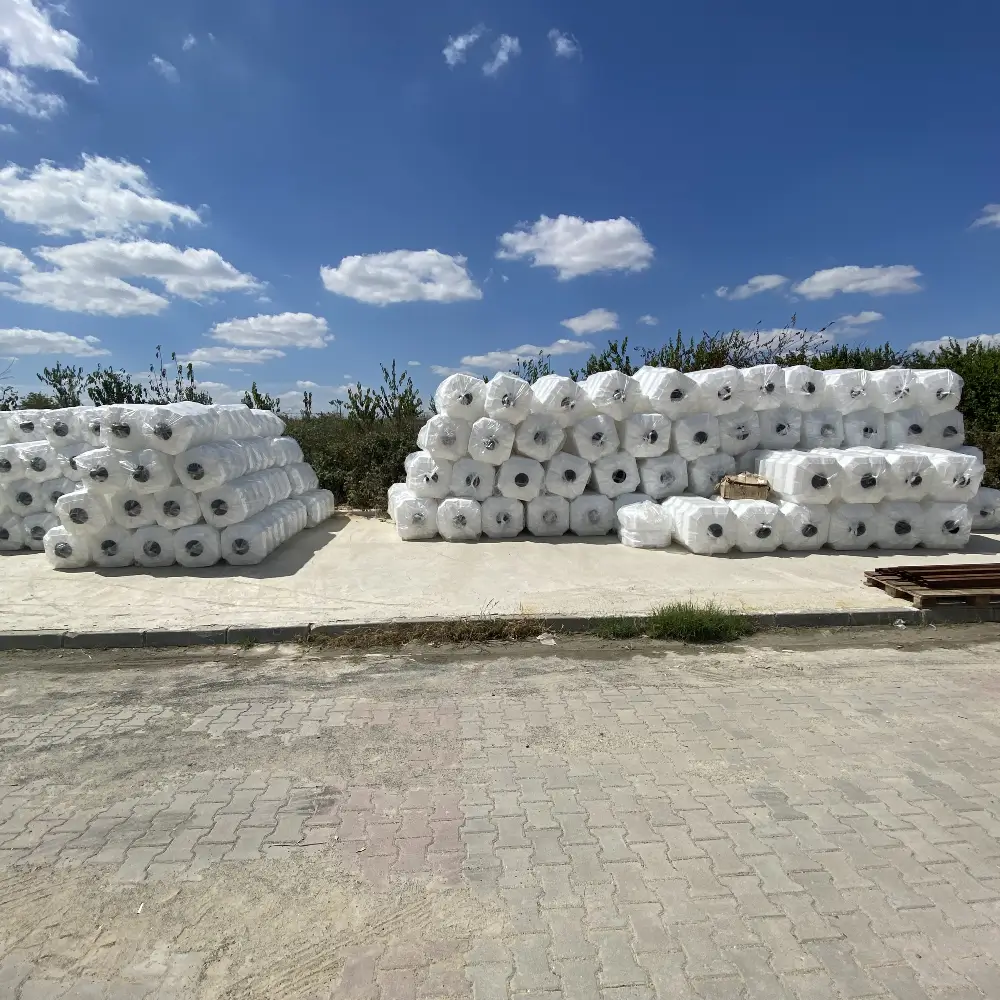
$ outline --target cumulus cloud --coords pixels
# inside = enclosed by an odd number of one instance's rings
[[[582,315],[561,321],[561,325],[569,329],[578,336],[591,334],[618,329],[619,323],[619,317],[617,313],[601,308],[596,308]]]
[[[465,61],[468,50],[482,37],[485,29],[483,25],[478,25],[469,31],[456,37],[449,37],[447,44],[442,51],[447,65],[453,67]]]
[[[560,355],[577,354],[593,349],[594,345],[588,342],[563,338],[548,345],[539,346],[531,344],[524,344],[508,350],[498,350],[479,355],[469,355],[462,358],[460,363],[464,368],[498,370],[509,368],[516,364],[518,360],[535,358],[539,355]],[[439,367],[435,366],[433,370],[438,373]]]
[[[109,351],[99,346],[100,342],[98,338],[89,336],[82,338],[61,332],[51,332],[32,329],[10,328],[0,330],[0,352],[16,356],[47,354],[61,354],[76,357],[92,357],[108,355]]]
[[[180,78],[179,73],[175,65],[155,54],[150,61],[150,66],[160,75],[170,83],[178,83]]]
[[[501,249],[496,253],[499,259],[530,259],[533,267],[553,267],[561,281],[596,272],[618,270],[641,271],[648,267],[654,255],[654,248],[644,237],[640,228],[632,221],[623,217],[600,221],[586,221],[582,218],[565,215],[552,218],[543,215],[530,227],[525,225],[500,237]]]
[[[432,249],[420,251],[401,250],[342,258],[338,267],[321,267],[321,278],[328,291],[370,304],[381,305],[417,301],[448,302],[482,299],[482,291],[474,283],[466,268],[467,259],[460,255],[451,256]]]
[[[411,361],[413,360],[405,362],[408,367],[416,367],[421,366],[422,363],[419,361]]]
[[[326,319],[307,313],[295,313],[287,312],[279,315],[259,315],[254,317],[230,320],[216,324],[209,333],[210,338],[239,347],[268,347],[321,348],[335,338],[329,333]]]
[[[188,34],[184,39],[182,43],[182,50],[186,52],[197,46],[197,38],[192,34]]]
[[[196,349],[185,356],[182,360],[209,365],[218,363],[231,364],[261,364],[265,362],[285,357],[285,353],[281,350],[268,348],[258,349],[243,349],[228,347],[208,347]]]
[[[911,265],[898,265],[865,267],[850,265],[817,271],[808,278],[794,286],[793,291],[810,300],[830,298],[838,293],[865,293],[873,295],[916,292],[922,290],[916,279],[921,277],[921,272]]]
[[[747,282],[732,289],[727,286],[720,286],[715,293],[718,297],[730,300],[743,300],[766,291],[773,290],[781,287],[788,282],[788,278],[775,274],[766,274],[752,277]]]
[[[865,310],[855,314],[850,314],[842,316],[835,320],[835,325],[841,328],[859,328],[881,320],[885,317],[880,312],[869,310]]]
[[[642,325],[651,326],[655,326],[660,322],[656,316],[649,314],[644,314],[638,318],[637,322]]]
[[[1000,227],[1000,204],[995,203],[984,206],[981,216],[973,223],[973,227],[980,227],[985,226]]]
[[[548,38],[552,46],[554,54],[558,57],[565,58],[571,58],[581,53],[578,41],[571,35],[563,32],[558,29],[554,28],[548,32]]]
[[[487,76],[494,76],[514,57],[518,56],[521,52],[521,46],[518,38],[503,33],[494,44],[493,50],[494,54],[492,59],[483,64],[483,73]]]
[[[0,67],[0,105],[23,115],[39,119],[47,119],[65,107],[65,100],[60,95],[38,91],[27,77],[22,74],[14,72],[4,67]]]
[[[922,341],[911,344],[909,349],[929,353],[947,347],[953,341],[963,348],[967,348],[976,342],[985,348],[1000,348],[1000,333],[991,334],[985,334],[964,338],[943,337],[935,340]]]
[[[0,211],[11,221],[33,226],[48,235],[65,235],[79,233],[86,236],[130,234],[144,232],[151,226],[171,227],[174,223],[197,224],[201,222],[198,212],[190,207],[162,199],[143,168],[127,161],[84,154],[80,167],[61,167],[43,159],[33,170],[12,164],[0,169]]]

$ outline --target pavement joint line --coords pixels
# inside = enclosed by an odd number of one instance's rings
[[[241,644],[268,644],[299,641],[312,636],[338,636],[365,629],[417,629],[431,625],[443,626],[476,620],[464,617],[333,623],[286,626],[223,626],[182,629],[75,631],[29,630],[0,633],[0,650],[160,648]],[[908,626],[994,622],[1000,622],[1000,605],[984,606],[952,605],[920,610],[909,607],[897,609],[863,609],[813,610],[767,613],[747,613],[761,632],[781,628],[828,628],[890,626],[900,622]],[[590,633],[599,622],[625,617],[640,618],[644,615],[556,616],[498,616],[489,617],[489,621],[536,622],[540,631],[570,634]]]

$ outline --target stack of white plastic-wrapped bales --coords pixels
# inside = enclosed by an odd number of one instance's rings
[[[606,535],[616,529],[625,545],[661,547],[674,541],[696,552],[799,550],[911,547],[958,548],[967,543],[971,528],[1000,529],[1000,493],[979,488],[985,470],[981,454],[964,446],[960,378],[948,370],[819,371],[803,366],[762,365],[745,369],[726,367],[685,374],[668,368],[643,367],[632,377],[613,370],[593,375],[581,382],[550,374],[532,384],[505,372],[486,382],[464,373],[447,377],[435,392],[435,414],[420,431],[417,451],[406,460],[406,481],[389,489],[388,508],[402,539],[514,538],[524,530],[537,537]],[[722,477],[740,470],[760,471],[773,484],[772,501],[722,501],[715,494]]]
[[[9,464],[10,485],[1,484],[6,504],[16,509],[34,504],[45,514],[25,514],[21,533],[45,551],[52,565],[61,569],[138,566],[149,569],[179,564],[192,569],[210,566],[222,559],[233,565],[258,564],[292,535],[329,517],[335,507],[331,492],[318,489],[317,477],[294,440],[283,436],[284,424],[276,414],[239,405],[206,406],[195,403],[68,408],[30,416],[24,412],[5,415],[8,433],[33,418],[44,436],[42,441],[0,446],[0,469]],[[66,479],[41,481],[35,497],[29,484],[38,481],[48,467],[60,470]]]

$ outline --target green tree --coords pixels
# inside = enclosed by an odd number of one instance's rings
[[[55,409],[60,405],[55,398],[46,394],[37,391],[33,391],[22,397],[19,403],[19,408],[24,409]]]
[[[154,363],[149,367],[149,401],[159,403],[182,402],[196,402],[209,405],[213,402],[209,394],[198,389],[192,362],[185,364],[178,360],[176,352],[171,352],[169,363],[171,371],[168,372],[168,364],[163,357],[161,345],[157,345]]]
[[[104,368],[99,365],[96,370],[88,375],[86,381],[87,394],[95,405],[126,404],[134,404],[145,403],[149,401],[147,390],[141,385],[133,381],[132,377],[121,368],[117,371],[109,366]]]
[[[256,382],[254,380],[250,390],[245,391],[242,402],[251,409],[266,409],[280,414],[280,398],[273,398],[267,393],[263,393],[259,390]]]
[[[303,391],[303,399],[301,416],[305,419],[311,419],[313,415],[313,394],[309,391]]]
[[[71,407],[81,405],[81,394],[87,381],[83,367],[65,366],[58,361],[53,367],[45,367],[41,373],[36,376],[43,384],[52,388],[57,407]]]
[[[539,351],[537,357],[526,359],[518,359],[515,364],[510,370],[511,373],[530,382],[536,381],[542,377],[554,373],[551,361],[551,356]]]
[[[616,340],[609,340],[607,348],[600,354],[592,354],[582,369],[578,370],[570,369],[570,376],[575,380],[601,372],[615,369],[627,375],[633,375],[636,369],[629,355],[628,338],[624,337],[620,343]]]
[[[13,386],[8,385],[0,386],[0,411],[9,411],[17,409],[19,405],[19,394]]]

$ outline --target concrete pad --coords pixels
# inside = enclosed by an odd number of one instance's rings
[[[171,645],[169,631],[197,628],[211,637],[201,641],[225,641],[226,629],[245,626],[251,628],[520,614],[580,617],[645,613],[658,604],[679,599],[713,600],[741,610],[768,613],[841,610],[904,611],[912,606],[863,585],[863,570],[898,564],[1000,562],[1000,535],[976,535],[962,553],[925,551],[841,553],[697,556],[675,547],[664,550],[635,550],[619,544],[614,536],[588,540],[569,536],[551,540],[484,541],[474,544],[399,541],[390,522],[339,516],[321,527],[302,532],[258,567],[218,567],[192,571],[177,567],[157,571],[121,570],[62,572],[51,569],[42,554],[0,559],[0,632],[35,630],[85,632],[143,629],[147,645]]]

